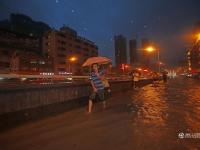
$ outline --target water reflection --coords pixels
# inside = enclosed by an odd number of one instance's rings
[[[158,87],[153,87],[150,85],[144,88],[135,95],[132,97],[133,101],[134,104],[138,105],[138,117],[136,121],[141,122],[145,124],[156,126],[164,126],[166,121],[165,122],[166,115],[166,111],[168,106],[166,102],[167,101],[164,101],[162,96],[163,88],[165,87],[159,87],[159,91],[157,88]],[[142,100],[140,99],[141,97],[142,99]]]
[[[167,83],[160,83],[156,86],[149,85],[137,91],[132,92],[132,106],[136,111],[132,118],[133,130],[134,138],[142,137],[149,138],[158,139],[163,142],[162,144],[166,145],[170,144],[174,145],[174,148],[188,148],[186,149],[196,148],[197,141],[190,141],[184,142],[179,139],[177,135],[181,132],[186,133],[200,133],[200,80],[194,80],[179,78],[180,79],[171,80]],[[159,142],[155,140],[152,140],[154,143]],[[139,147],[138,143],[134,143]]]
[[[185,103],[185,107],[187,108],[185,111],[185,119],[187,123],[190,128],[189,128],[191,132],[200,132],[200,86],[195,84],[193,85],[191,85],[185,92],[187,96],[188,94],[188,100],[186,104]]]

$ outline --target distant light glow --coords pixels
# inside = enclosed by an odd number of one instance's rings
[[[200,41],[200,33],[198,33],[197,36],[197,41]]]
[[[156,51],[154,50],[156,49],[151,46],[150,46],[145,49],[145,50],[149,52],[151,52]]]
[[[21,78],[21,81],[24,81],[28,78]]]
[[[72,77],[68,77],[67,80],[73,80],[73,78]]]
[[[77,60],[78,59],[74,56],[69,59],[72,63],[73,62]]]

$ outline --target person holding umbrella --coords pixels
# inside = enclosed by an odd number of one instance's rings
[[[102,74],[103,73],[99,72],[98,67],[99,67],[97,63],[96,63],[92,65],[92,70],[90,78],[93,92],[92,93],[89,98],[88,109],[88,113],[91,113],[92,112],[93,102],[97,96],[98,96],[101,101],[103,101],[103,108],[107,107],[106,106],[105,98],[104,93],[104,87],[101,77],[102,79]]]
[[[88,113],[91,113],[92,111],[93,103],[96,97],[98,96],[101,101],[103,101],[103,108],[107,107],[106,106],[104,91],[105,86],[104,85],[102,80],[103,78],[103,72],[99,72],[99,64],[106,64],[111,62],[111,59],[104,57],[99,56],[97,57],[91,57],[86,60],[82,66],[84,67],[88,66],[91,67],[92,71],[91,70],[90,80],[92,87],[92,93],[89,97],[88,108]]]

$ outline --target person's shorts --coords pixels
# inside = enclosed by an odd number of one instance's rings
[[[90,99],[93,101],[97,99],[95,98],[99,98],[99,100],[104,101],[105,99],[104,90],[100,90],[96,92],[94,92],[90,95]]]

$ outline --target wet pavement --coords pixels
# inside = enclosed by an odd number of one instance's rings
[[[114,94],[108,101],[108,106],[106,110],[103,110],[101,103],[96,104],[92,114],[86,114],[86,108],[80,108],[44,119],[28,123],[5,132],[0,133],[0,150],[48,150],[46,149],[55,150],[53,149],[62,150],[106,150],[110,149],[121,150],[131,150],[135,149],[142,150],[148,149],[153,150],[159,149],[174,150],[185,149],[196,150],[200,149],[200,80],[190,79],[179,78],[170,80],[166,83],[161,82],[154,85],[149,85],[139,89]]]
[[[132,96],[133,101],[130,107],[134,116],[132,120],[133,130],[133,137],[135,145],[139,149],[192,149],[200,149],[200,81],[191,79],[175,79],[171,80],[167,83],[160,83],[154,86],[149,86],[145,87]]]

